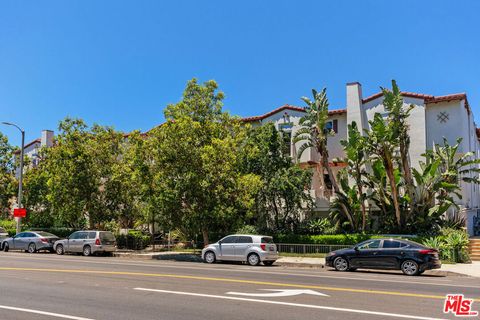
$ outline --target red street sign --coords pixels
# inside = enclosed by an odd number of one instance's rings
[[[14,209],[14,217],[26,217],[26,209],[24,208],[18,208]]]

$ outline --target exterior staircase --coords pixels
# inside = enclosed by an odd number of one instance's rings
[[[480,237],[475,237],[477,238],[470,238],[469,241],[469,247],[470,257],[472,261],[480,261]]]

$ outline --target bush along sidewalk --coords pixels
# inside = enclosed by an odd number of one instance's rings
[[[376,238],[403,238],[408,239],[414,241],[419,241],[422,239],[419,237],[408,235],[382,235],[374,234],[376,235],[366,234],[346,234],[324,235],[309,235],[287,234],[278,234],[274,236],[274,240],[276,243],[293,244],[308,244],[331,245],[354,245],[363,241]]]
[[[422,243],[426,246],[439,250],[440,254],[440,259],[446,262],[459,263],[466,263],[471,262],[468,251],[468,246],[469,240],[468,235],[465,230],[460,230],[449,228],[443,228],[438,236],[425,239]]]
[[[131,230],[126,234],[116,234],[115,236],[117,241],[117,245],[118,249],[141,250],[145,249],[151,242],[151,236],[143,233],[140,231]]]

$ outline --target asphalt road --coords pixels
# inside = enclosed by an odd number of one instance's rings
[[[440,277],[427,274],[419,277],[406,277],[397,272],[361,272],[341,273],[328,270],[274,267],[253,267],[237,264],[219,264],[209,265],[200,263],[135,260],[107,257],[58,256],[54,254],[32,254],[9,252],[0,254],[0,320],[87,319],[112,319],[117,320],[164,319],[180,320],[195,319],[286,319],[412,319],[454,319],[453,315],[443,313],[444,296],[450,293],[462,293],[468,298],[478,299],[473,304],[473,310],[480,310],[480,279],[456,276]]]

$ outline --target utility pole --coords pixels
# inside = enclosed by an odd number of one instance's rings
[[[18,196],[18,208],[22,208],[23,188],[23,177],[24,155],[24,149],[25,131],[17,125],[12,123],[6,122],[2,122],[2,125],[3,124],[16,127],[21,133],[21,140],[20,161],[19,183]],[[17,217],[16,224],[16,232],[17,234],[21,232],[21,217]]]

